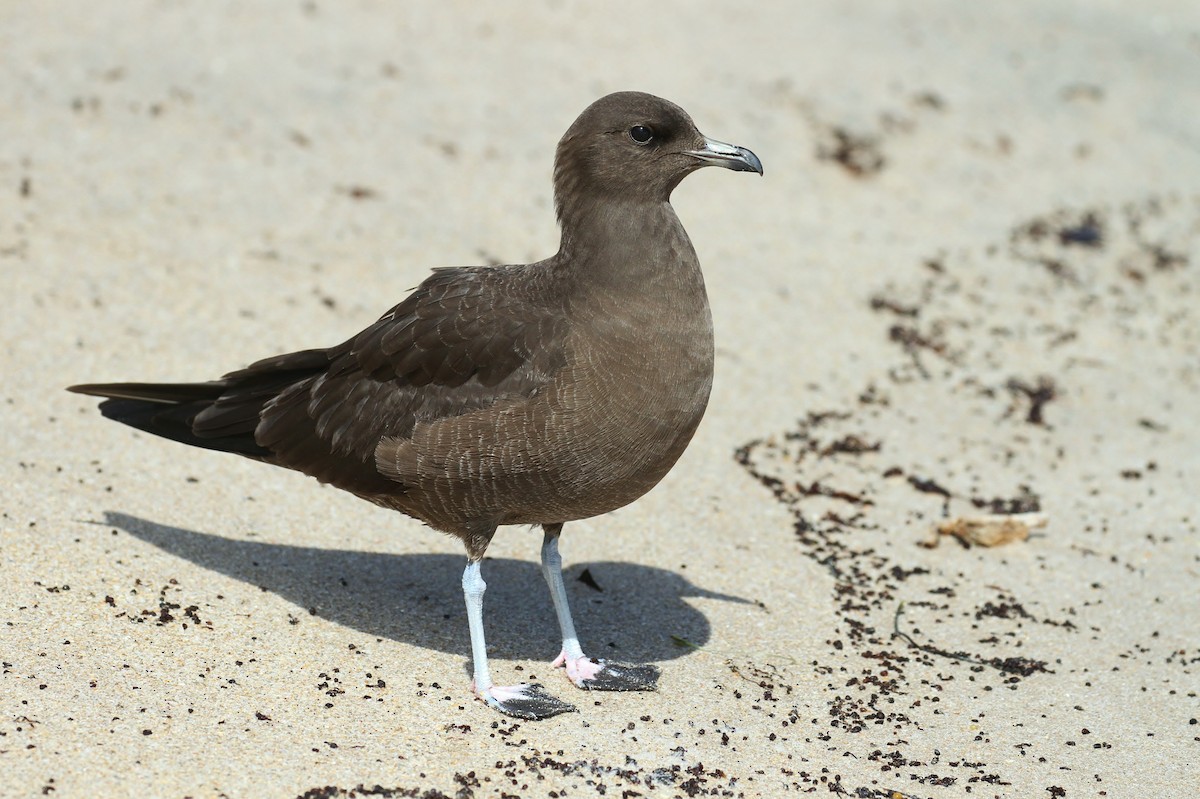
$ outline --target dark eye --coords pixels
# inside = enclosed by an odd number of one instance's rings
[[[636,144],[643,145],[647,144],[654,138],[654,132],[650,127],[642,125],[636,125],[631,128],[629,132],[630,137]]]

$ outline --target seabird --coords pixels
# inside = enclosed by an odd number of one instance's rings
[[[556,255],[532,264],[441,268],[369,327],[338,346],[276,355],[209,382],[85,384],[68,390],[102,397],[101,414],[137,429],[197,447],[228,452],[299,471],[462,539],[468,558],[462,581],[472,646],[474,693],[487,704],[514,717],[542,718],[575,709],[537,685],[495,686],[489,671],[482,616],[485,587],[479,566],[498,525],[540,525],[544,533],[540,559],[564,640],[557,660],[576,687],[595,690],[654,690],[659,673],[655,666],[615,663],[586,656],[577,637],[564,588],[558,542],[564,523],[608,513],[639,498],[662,479],[689,443],[706,409],[712,383],[714,348],[709,302],[696,252],[668,199],[683,177],[706,165],[762,174],[762,164],[752,151],[703,136],[683,108],[639,91],[603,96],[582,113],[557,144],[553,189],[562,242]]]

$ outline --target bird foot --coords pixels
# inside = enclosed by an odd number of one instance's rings
[[[632,664],[608,661],[584,656],[576,658],[568,658],[564,652],[552,663],[554,667],[565,667],[568,677],[578,688],[590,690],[609,691],[655,691],[660,673],[659,667],[649,664]]]
[[[491,707],[507,715],[528,720],[538,720],[547,718],[566,712],[576,712],[576,707],[547,693],[541,684],[521,684],[514,686],[504,687],[494,686],[482,691],[473,685],[473,690],[478,697]]]

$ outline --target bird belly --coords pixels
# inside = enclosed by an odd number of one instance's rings
[[[398,498],[401,509],[440,529],[455,532],[483,519],[500,524],[533,524],[563,522],[599,515],[627,505],[654,487],[681,456],[705,412],[712,381],[711,327],[706,324],[696,335],[656,340],[649,352],[644,347],[635,358],[614,358],[606,354],[569,364],[551,385],[532,397],[420,426],[402,447],[401,460],[407,460],[404,498]]]
[[[570,440],[552,456],[552,467],[547,472],[549,507],[519,508],[523,516],[516,524],[543,520],[547,512],[558,511],[556,522],[600,515],[627,505],[653,488],[677,462],[696,430],[706,409],[711,383],[711,372],[683,376],[669,368],[652,375],[645,374],[645,364],[640,364],[635,380],[611,371],[602,379],[592,380],[577,388],[574,407],[562,415]]]

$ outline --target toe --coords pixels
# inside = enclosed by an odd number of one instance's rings
[[[656,666],[648,664],[631,664],[584,658],[580,658],[582,662],[575,674],[568,673],[577,687],[589,690],[610,691],[655,691],[661,671]]]
[[[479,697],[490,706],[504,714],[523,719],[536,720],[548,718],[563,713],[576,711],[575,706],[561,700],[546,692],[543,686],[538,684],[507,687],[492,687],[489,691],[478,692]]]

